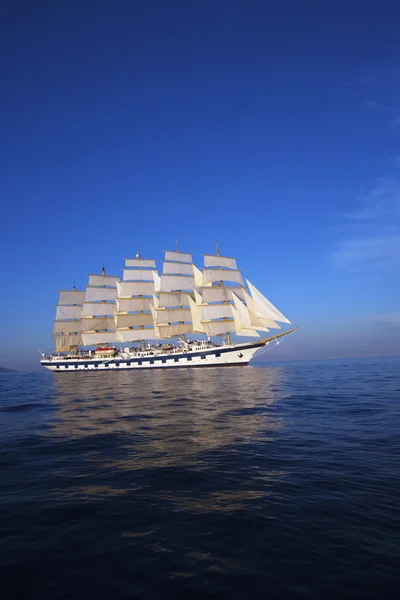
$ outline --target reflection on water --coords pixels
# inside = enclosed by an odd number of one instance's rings
[[[176,494],[174,490],[164,489],[164,498],[179,508],[202,511],[238,508],[265,493],[265,485],[268,480],[280,476],[280,472],[260,471],[259,467],[252,472],[247,470],[253,456],[259,461],[262,444],[270,440],[283,425],[282,417],[273,405],[281,395],[284,370],[276,367],[270,369],[264,368],[196,369],[184,371],[161,371],[59,374],[54,379],[54,414],[48,435],[71,440],[85,439],[84,455],[87,461],[93,467],[115,472],[147,471],[157,469],[175,468],[189,470],[193,475],[183,476],[185,494]],[[72,486],[67,493],[94,496],[117,495],[140,488],[143,482],[136,478],[137,486],[131,479],[127,489],[122,488],[120,479],[113,488],[108,481],[108,486]],[[198,474],[214,472],[218,479],[215,486],[200,502],[187,493],[198,485]],[[247,457],[243,471],[232,474],[229,463],[240,448]],[[101,443],[90,444],[90,436],[101,436]],[[224,464],[221,453],[232,454]],[[251,489],[246,489],[245,483],[251,479]],[[256,485],[257,479],[262,483],[261,487]],[[157,476],[162,480],[162,472]]]
[[[132,443],[140,445],[140,451],[144,458],[157,450],[162,452],[166,462],[181,463],[202,451],[238,443],[247,443],[257,436],[270,435],[282,426],[281,417],[268,409],[279,396],[279,385],[283,376],[283,369],[259,369],[231,368],[227,376],[222,376],[221,369],[202,371],[198,369],[178,374],[160,371],[133,373],[127,372],[109,373],[62,374],[53,380],[56,391],[54,405],[57,409],[52,433],[68,437],[82,437],[104,433],[129,434]],[[125,442],[129,443],[130,438],[126,437]]]
[[[52,600],[56,598],[112,599],[243,598],[390,598],[400,582],[398,565],[400,426],[400,359],[306,363],[270,367],[137,372],[12,374],[0,376],[0,571],[3,598]]]

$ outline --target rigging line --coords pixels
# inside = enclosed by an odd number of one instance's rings
[[[259,356],[275,347],[280,345],[280,342],[277,340],[272,340],[276,343],[272,344],[268,343],[268,344],[260,349],[254,356]]]
[[[281,341],[281,340],[277,339],[276,340],[272,340],[276,343],[272,345],[273,344],[268,343],[255,354],[254,357],[257,356],[259,357],[261,355],[265,352],[272,349],[273,348],[280,345]],[[288,337],[288,335],[293,334],[295,330],[282,337],[282,342],[283,341],[283,337]]]

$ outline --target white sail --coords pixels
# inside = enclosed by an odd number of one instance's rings
[[[81,333],[81,320],[77,321],[54,321],[54,334],[71,333]]]
[[[232,309],[231,305],[227,304],[211,304],[207,305],[201,305],[201,318],[202,322],[207,321],[214,319],[227,318],[232,318]]]
[[[250,290],[252,298],[253,298],[257,309],[257,314],[258,316],[290,324],[290,322],[276,307],[255,288],[248,280],[246,280]]]
[[[82,345],[82,338],[80,334],[74,334],[70,335],[58,335],[54,337],[57,352],[66,352],[70,350],[74,346]]]
[[[96,301],[111,300],[115,300],[117,296],[117,292],[116,288],[111,288],[88,286],[87,285],[85,297],[85,301]]]
[[[89,275],[89,284],[84,293],[73,290],[61,291],[54,324],[54,337],[58,351],[67,351],[80,344],[87,346],[129,341],[165,339],[190,333],[204,333],[209,337],[235,332],[238,336],[260,337],[259,331],[267,331],[271,328],[281,329],[277,322],[291,323],[284,315],[247,280],[250,294],[244,286],[241,272],[237,267],[236,258],[205,254],[203,271],[193,265],[191,254],[174,251],[166,251],[161,278],[156,269],[156,261],[138,258],[126,259],[122,278],[106,275]],[[226,281],[228,285],[217,284]]]
[[[82,319],[82,332],[90,331],[111,330],[115,329],[114,319],[110,317],[109,318],[105,317],[101,318],[93,318],[90,317]]]
[[[115,309],[115,303],[95,302],[84,302],[82,306],[82,314],[84,317],[89,316],[113,316]]]
[[[189,275],[193,276],[193,265],[189,263],[183,263],[163,261],[163,274],[172,274]]]
[[[160,291],[186,290],[193,290],[194,286],[194,277],[188,276],[163,275],[161,279]]]
[[[240,335],[254,337],[260,337],[258,333],[254,333],[255,331],[260,330],[268,332],[270,330],[266,327],[262,326],[254,326],[252,322],[251,315],[247,306],[232,292],[232,297],[234,301],[234,306],[233,315],[236,325],[236,331],[237,335]]]
[[[58,305],[69,305],[82,304],[85,298],[85,292],[70,290],[72,291],[59,291],[59,300]]]
[[[91,275],[93,274],[89,275],[89,285],[92,286],[99,286],[116,287],[116,282],[117,282],[121,281],[119,277],[102,275]]]
[[[273,320],[258,316],[258,310],[255,302],[253,298],[245,291],[245,300],[249,313],[251,320],[251,324],[255,329],[268,331],[268,329],[281,329],[280,325]]]
[[[202,272],[194,265],[192,265],[193,269],[194,279],[194,285],[199,288],[203,285],[203,279]]]
[[[200,288],[200,292],[202,296],[204,302],[213,302],[230,301],[232,298],[231,293],[233,292],[242,300],[244,300],[244,288],[241,286],[213,286],[211,287],[204,287]]]
[[[255,330],[250,328],[246,328],[242,326],[241,318],[237,309],[233,305],[232,310],[235,325],[235,329],[236,333],[239,336],[254,337],[260,337],[259,333]]]
[[[225,257],[213,255],[209,255],[205,254],[204,257],[204,266],[209,267],[207,266],[223,267],[228,268],[237,269],[236,258]]]
[[[252,325],[250,316],[249,311],[247,307],[238,297],[235,293],[231,292],[231,296],[234,302],[234,305],[238,314],[240,320],[240,324],[241,328],[245,328],[250,329]]]
[[[110,331],[106,332],[105,331],[101,332],[90,332],[82,333],[82,344],[85,346],[104,344],[112,343],[117,341],[116,335],[116,331]]]
[[[191,314],[193,332],[200,333],[205,333],[205,328],[201,321],[201,313],[200,315],[201,307],[189,296],[189,302]]]
[[[151,299],[147,298],[118,298],[116,304],[116,312],[128,312],[145,311],[150,310]]]
[[[128,297],[137,295],[138,296],[143,296],[141,295],[150,296],[154,293],[154,283],[150,281],[137,281],[127,282],[125,281],[117,284],[118,298]]]
[[[129,281],[149,281],[153,282],[153,271],[149,270],[137,269],[123,269],[123,278],[124,282]]]
[[[157,336],[154,328],[146,328],[142,329],[136,329],[120,330],[116,332],[117,342],[132,342],[142,340],[150,340],[155,339],[159,336]]]
[[[158,327],[160,334],[161,338],[167,339],[173,336],[185,334],[189,334],[193,332],[192,325],[191,323],[178,323],[180,324],[164,325],[159,325]]]
[[[56,320],[69,319],[80,319],[81,315],[81,307],[79,306],[70,306],[60,305],[62,306],[57,306],[56,315]]]
[[[183,253],[175,251],[165,251],[165,260],[168,261],[176,261],[188,263],[192,263],[192,256],[191,254]]]
[[[235,322],[232,320],[230,321],[214,321],[206,323],[203,323],[205,329],[206,335],[210,337],[213,336],[223,335],[229,332],[235,332],[236,330]]]
[[[194,299],[199,308],[199,314],[201,313],[200,309],[200,305],[204,302],[203,301],[202,297],[196,289],[194,291]]]
[[[161,308],[157,310],[156,321],[157,325],[162,324],[172,323],[179,322],[191,321],[191,313],[190,308]]]
[[[210,282],[221,281],[228,281],[240,284],[243,284],[243,281],[241,273],[239,270],[218,269],[210,268],[204,268],[202,274],[204,283]]]
[[[150,308],[152,316],[153,322],[155,324],[157,320],[157,313],[156,309],[158,306],[158,300],[154,295],[153,299],[155,304],[150,303]],[[159,329],[156,325],[154,325],[155,337],[160,338],[161,336]]]
[[[133,259],[125,259],[125,266],[128,267],[149,268],[155,268],[156,266],[156,261],[154,260],[142,259],[137,258]]]
[[[154,287],[155,292],[157,293],[160,291],[161,283],[161,279],[157,271],[153,271],[153,275]]]
[[[153,319],[152,314],[148,313],[125,314],[121,313],[115,313],[115,325],[116,329],[131,327],[150,325],[153,326]]]
[[[180,306],[187,306],[189,303],[189,294],[182,292],[161,292],[159,298],[159,306],[164,307],[171,306],[169,307]]]

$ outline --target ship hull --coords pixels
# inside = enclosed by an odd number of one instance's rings
[[[265,341],[257,343],[215,347],[202,350],[163,354],[144,354],[129,358],[118,356],[108,360],[92,358],[84,359],[76,358],[57,360],[45,359],[41,361],[42,366],[52,371],[59,372],[71,371],[110,370],[152,369],[161,368],[197,368],[227,366],[246,366],[256,353],[265,345]]]
[[[60,357],[41,360],[41,365],[52,371],[59,372],[70,372],[96,370],[97,371],[169,368],[196,368],[230,366],[246,366],[255,355],[263,348],[283,337],[297,330],[297,327],[266,339],[262,339],[256,342],[199,348],[184,351],[176,350],[167,352],[151,349],[132,355],[120,354],[109,359],[92,357],[85,358],[81,357],[71,358]]]

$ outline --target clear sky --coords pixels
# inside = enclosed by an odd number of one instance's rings
[[[0,366],[33,369],[39,358],[37,348],[48,351],[53,347],[50,335],[58,289],[86,285],[88,273],[99,272],[103,259],[108,273],[119,275],[123,258],[134,255],[139,244],[144,257],[162,259],[162,249],[172,249],[178,236],[181,250],[192,252],[199,265],[202,252],[212,252],[218,238],[222,254],[236,256],[246,276],[301,329],[267,357],[271,360],[400,354],[400,47],[399,36],[400,6],[392,1],[344,1],[168,0],[127,1],[19,0],[2,3],[0,19],[0,157],[2,310]]]

